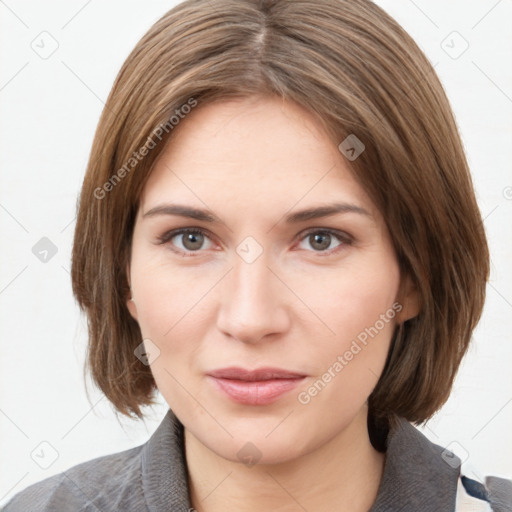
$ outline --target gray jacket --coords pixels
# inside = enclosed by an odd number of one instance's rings
[[[114,454],[104,456],[82,463],[30,486],[16,495],[2,508],[3,512],[105,512],[109,511],[193,512],[189,499],[183,439],[183,426],[170,409],[162,422],[147,442],[140,446]],[[431,442],[408,421],[401,419],[398,427],[389,432],[384,472],[376,500],[369,512],[452,512],[460,510],[491,510],[495,512],[512,512],[512,482],[498,478],[487,478],[484,484],[460,476],[460,460],[450,452]],[[462,501],[473,503],[472,508],[463,508]]]

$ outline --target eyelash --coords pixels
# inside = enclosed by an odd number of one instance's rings
[[[328,251],[308,251],[316,253],[321,257],[333,255],[347,245],[351,245],[354,241],[352,237],[346,233],[335,230],[322,228],[311,228],[304,233],[303,233],[299,239],[299,243],[312,234],[318,233],[323,234],[328,234],[335,237],[341,244],[334,248]],[[161,245],[167,244],[171,240],[178,235],[185,234],[199,234],[211,239],[207,231],[199,228],[181,228],[169,231],[158,237],[158,244]],[[201,250],[184,252],[184,250],[172,248],[171,250],[180,254],[185,257],[192,257],[197,256],[203,251]]]

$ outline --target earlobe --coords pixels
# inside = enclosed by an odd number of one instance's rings
[[[401,304],[402,308],[397,315],[397,323],[400,324],[419,315],[421,309],[418,291],[411,278],[408,275],[403,282],[399,296],[398,301]]]
[[[131,316],[136,320],[138,320],[137,315],[137,310],[135,302],[133,296],[133,292],[132,290],[129,275],[130,277],[130,270],[129,265],[128,265],[126,270],[128,278],[129,294],[129,296],[126,302],[127,308]]]
[[[137,315],[137,310],[135,302],[132,296],[127,300],[126,305],[127,303],[127,307],[132,317],[136,320],[138,320]]]

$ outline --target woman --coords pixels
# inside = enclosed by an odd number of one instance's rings
[[[482,310],[489,267],[487,244],[460,138],[445,94],[428,60],[398,24],[370,1],[315,1],[187,0],[162,17],[139,42],[122,67],[108,99],[97,130],[80,198],[73,253],[72,276],[74,294],[89,320],[89,365],[93,378],[119,412],[140,418],[158,389],[170,407],[167,416],[149,441],[140,447],[84,463],[34,485],[14,497],[4,510],[198,510],[362,511],[407,510],[510,510],[509,482],[493,477],[481,483],[460,474],[460,459],[427,440],[411,423],[422,424],[443,405]]]

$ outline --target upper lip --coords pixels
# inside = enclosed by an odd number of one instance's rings
[[[305,376],[305,374],[294,372],[279,368],[265,367],[249,370],[238,367],[231,367],[214,370],[207,373],[209,375],[218,378],[247,381],[259,381],[275,379],[284,379],[301,378]]]

